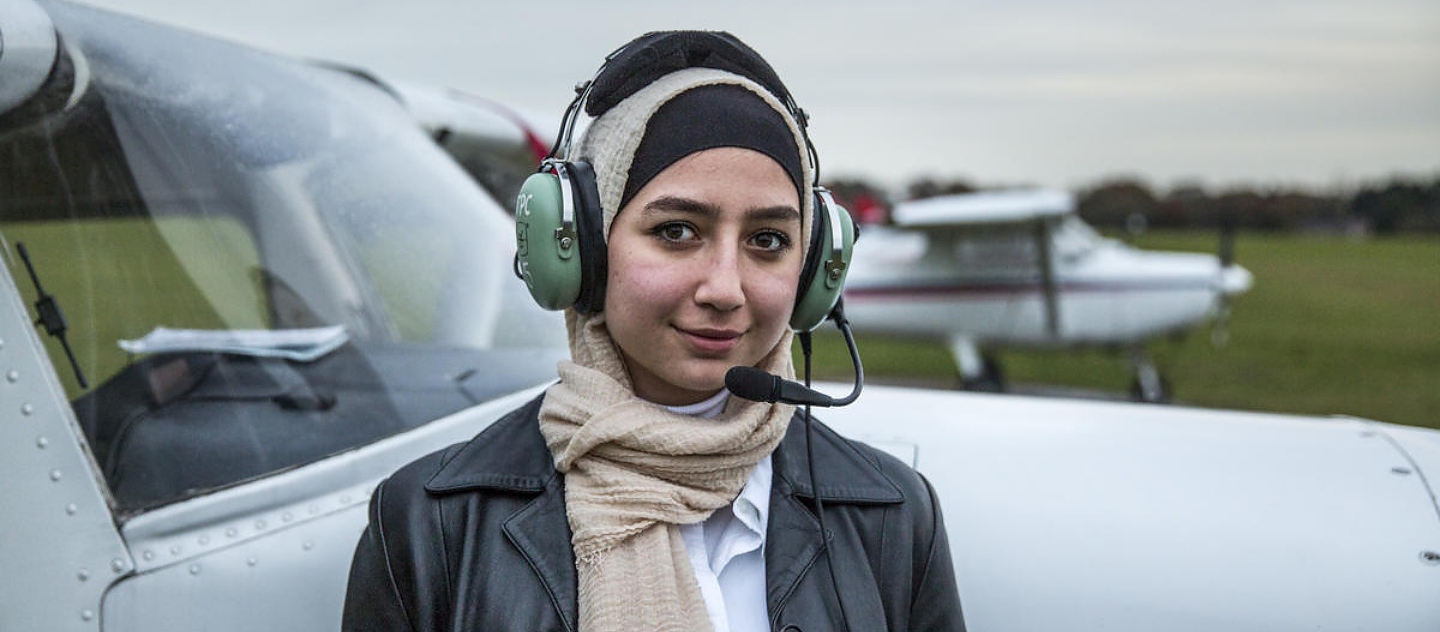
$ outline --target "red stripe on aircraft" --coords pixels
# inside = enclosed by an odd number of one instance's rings
[[[1037,281],[1021,281],[1017,282],[960,283],[901,286],[846,287],[845,297],[866,298],[876,298],[915,295],[929,297],[951,295],[993,295],[1043,292],[1042,285]],[[1064,282],[1056,285],[1057,292],[1125,292],[1211,290],[1211,284],[1207,282],[1194,282],[1178,283],[1174,281],[1155,281],[1147,282],[1125,281],[1097,281],[1093,282]]]

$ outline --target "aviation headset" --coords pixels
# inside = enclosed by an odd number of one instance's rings
[[[607,250],[603,224],[603,212],[593,167],[583,160],[570,160],[573,128],[582,108],[592,117],[599,116],[665,74],[686,68],[701,67],[723,70],[753,80],[779,99],[799,127],[815,178],[811,186],[814,210],[806,259],[801,272],[790,327],[798,332],[810,332],[826,319],[840,297],[851,259],[856,230],[850,215],[819,182],[818,156],[806,132],[807,115],[798,107],[772,68],[752,48],[725,32],[669,31],[648,33],[609,54],[593,79],[576,86],[577,96],[566,109],[557,141],[536,172],[526,179],[517,197],[515,211],[517,248],[515,270],[539,305],[552,311],[572,306],[580,313],[589,314],[603,310],[607,275]]]

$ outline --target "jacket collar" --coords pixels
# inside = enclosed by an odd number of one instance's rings
[[[561,482],[538,426],[538,415],[543,395],[503,417],[461,448],[433,475],[424,488],[432,494],[447,494],[480,489],[537,495],[536,499],[505,520],[506,535],[540,576],[570,630],[576,629],[576,577],[568,528],[555,528],[567,524]],[[807,433],[804,418],[797,412],[772,458],[773,472],[770,513],[766,548],[767,606],[772,617],[790,597],[823,549],[821,543],[832,535],[821,534],[816,517],[803,500],[814,500],[807,457]],[[881,471],[877,461],[820,423],[813,427],[815,470],[823,503],[872,505],[902,503],[905,499],[900,487]]]
[[[425,487],[431,493],[446,493],[482,489],[524,493],[539,493],[557,476],[549,449],[538,429],[538,415],[543,395],[503,417],[465,445],[432,476]],[[821,500],[826,503],[887,504],[903,502],[904,496],[899,487],[880,470],[877,463],[823,424],[816,423],[814,430],[814,454],[816,475],[820,482]],[[796,412],[774,457],[776,491],[814,500],[806,454],[806,427],[802,414]]]
[[[823,424],[815,422],[813,435],[814,441],[813,453],[821,500],[826,503],[851,504],[890,504],[904,502],[904,496],[899,486],[881,471],[875,457],[868,456]],[[774,454],[776,491],[814,500],[816,494],[812,488],[807,456],[807,431],[803,414],[797,411],[780,446]]]
[[[425,486],[426,491],[439,494],[484,489],[523,493],[539,493],[557,476],[549,449],[539,431],[538,415],[544,394],[504,416],[467,443],[432,476]]]

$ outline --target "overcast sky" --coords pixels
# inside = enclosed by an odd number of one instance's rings
[[[498,100],[543,121],[557,121],[576,81],[590,77],[606,53],[646,30],[677,28],[729,29],[766,56],[807,111],[826,174],[867,176],[895,186],[919,176],[962,177],[987,185],[1022,183],[1072,187],[1119,175],[1136,175],[1163,189],[1188,180],[1215,189],[1234,184],[1346,186],[1395,174],[1440,174],[1440,3],[1435,0],[1038,0],[1003,2],[864,0],[762,0],[689,4],[680,2],[541,0],[502,3],[478,0],[88,0],[92,4],[214,34],[277,52],[355,64],[392,78],[449,86]]]

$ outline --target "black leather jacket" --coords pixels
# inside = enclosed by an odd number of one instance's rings
[[[422,458],[400,470],[375,490],[370,507],[370,523],[359,541],[352,566],[344,611],[343,630],[444,631],[577,631],[577,581],[564,502],[563,477],[557,473],[536,422],[541,399],[536,399],[496,422],[472,440]],[[798,414],[773,456],[774,473],[765,556],[768,607],[772,629],[810,631],[963,630],[961,610],[944,527],[934,493],[923,477],[887,454],[841,437],[825,426],[816,424],[814,454],[827,528],[831,533],[831,553],[825,556],[808,481],[804,425]]]

